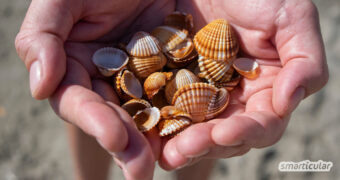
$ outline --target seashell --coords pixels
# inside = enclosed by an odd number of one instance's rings
[[[160,113],[161,113],[162,120],[159,122],[158,126],[159,130],[159,134],[160,136],[164,136],[171,135],[178,132],[182,130],[191,124],[191,115],[174,107],[175,106],[166,106],[162,108]]]
[[[185,29],[189,31],[190,32],[192,32],[194,27],[193,20],[193,18],[191,14],[184,13],[176,11],[172,13],[165,18],[164,24],[168,26],[172,26],[177,28],[180,29]]]
[[[146,57],[153,56],[159,54],[160,50],[160,46],[158,40],[154,37],[152,36],[148,33],[141,31],[134,34],[134,35],[126,47],[127,52],[132,56],[139,57]]]
[[[148,98],[151,99],[152,99],[153,96],[158,93],[158,92],[162,87],[166,85],[166,81],[170,80],[173,74],[172,72],[156,72],[154,73],[153,73],[149,76],[147,78],[144,83],[144,89],[146,93]]]
[[[157,125],[160,119],[160,112],[158,108],[157,107],[153,107],[151,108],[147,108],[141,111],[138,111],[133,117],[134,122],[135,122],[138,129],[142,132],[146,132],[150,130]]]
[[[186,69],[181,69],[176,73],[175,78],[168,83],[167,84],[165,88],[165,93],[167,101],[170,103],[172,102],[173,95],[175,94],[177,90],[186,85],[198,82],[201,82],[201,80],[194,74],[190,71]]]
[[[163,52],[167,52],[173,49],[174,48],[186,39],[188,35],[188,31],[184,29],[179,29],[169,26],[160,26],[156,28],[150,33],[157,38],[162,45],[162,50]]]
[[[239,75],[235,76],[237,77],[233,77],[230,81],[224,82],[214,82],[214,84],[212,85],[214,85],[218,88],[224,88],[228,90],[228,91],[232,91],[239,83],[241,79],[241,76]]]
[[[103,76],[111,76],[123,68],[127,65],[129,59],[126,53],[123,51],[119,49],[110,47],[106,47],[98,50],[93,54],[92,59],[93,62]]]
[[[115,89],[120,98],[124,100],[125,101],[135,98],[135,99],[139,99],[142,97],[143,93],[143,89],[139,81],[134,75],[133,73],[126,69],[124,69],[117,73],[115,80]]]
[[[161,53],[158,54],[158,55],[147,57],[142,58],[140,57],[132,57],[130,60],[128,65],[129,65],[131,71],[133,71],[136,76],[143,79],[148,77],[148,76],[154,72],[159,71],[166,65],[166,57]]]
[[[254,60],[247,58],[239,58],[234,61],[233,66],[237,72],[243,76],[248,79],[254,79],[259,76],[260,70],[258,63]]]
[[[158,90],[160,91],[152,97],[151,102],[153,106],[158,108],[160,109],[164,107],[164,106],[168,106],[169,104],[166,100],[165,93],[164,89],[160,89],[162,90]]]
[[[197,53],[194,47],[194,45],[191,39],[189,38],[188,38],[181,43],[171,50],[167,52],[165,52],[165,54],[167,57],[168,58],[167,67],[172,68],[179,68],[187,66],[189,64],[196,59],[197,55]]]
[[[143,99],[132,99],[130,100],[121,106],[123,109],[127,111],[130,115],[130,116],[134,116],[138,111],[143,110],[146,108],[150,108],[152,107],[149,102]]]
[[[239,48],[239,44],[235,33],[230,25],[226,20],[222,19],[218,19],[213,21],[204,27],[195,35],[194,40],[195,47],[198,54],[208,59],[221,60],[227,60],[234,59],[238,52]]]
[[[175,94],[173,98],[172,103],[175,107],[190,114],[192,117],[192,122],[196,123],[211,119],[215,117],[225,110],[228,104],[230,95],[226,89],[222,88],[219,89],[212,85],[205,83],[194,83],[192,84],[186,85],[179,89]]]
[[[200,72],[199,77],[201,78],[205,78],[208,82],[213,84],[215,82],[226,82],[230,80],[234,71],[234,70],[232,66],[232,62],[233,61],[229,62],[223,60],[219,60],[207,59],[202,56],[200,56],[198,60],[198,65],[200,69]]]

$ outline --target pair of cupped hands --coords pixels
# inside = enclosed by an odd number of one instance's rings
[[[73,124],[95,138],[114,158],[121,167],[127,179],[148,179],[152,178],[156,160],[166,171],[186,166],[205,158],[226,158],[241,155],[253,148],[259,148],[272,145],[280,139],[288,123],[291,114],[301,100],[322,88],[328,80],[328,72],[324,48],[320,31],[317,10],[311,1],[289,0],[180,0],[176,1],[172,0],[59,0],[48,1],[42,0],[33,0],[30,6],[20,31],[16,39],[16,50],[30,72],[30,86],[33,97],[37,99],[48,98],[52,107],[59,116],[66,121]],[[118,99],[112,87],[112,82],[104,81],[91,60],[94,51],[109,44],[141,30],[148,31],[161,24],[166,16],[176,10],[192,14],[196,31],[212,20],[220,18],[227,19],[233,26],[238,35],[241,46],[241,56],[254,59],[261,65],[261,72],[258,78],[254,80],[243,79],[240,84],[231,94],[230,104],[225,112],[217,118],[207,122],[196,124],[183,131],[181,135],[168,140],[161,140],[155,131],[144,135],[137,130],[130,116],[120,108]]]

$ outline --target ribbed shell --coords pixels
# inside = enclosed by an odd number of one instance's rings
[[[117,73],[117,74],[115,78],[115,89],[120,98],[124,101],[127,101],[131,99],[136,98],[138,99],[142,97],[143,90],[142,86],[139,81],[134,75],[134,74],[126,69],[124,69]]]
[[[121,106],[122,108],[128,112],[130,116],[134,116],[138,111],[143,110],[146,108],[151,108],[151,106],[149,102],[143,99],[132,99],[130,100]]]
[[[194,47],[194,45],[191,39],[189,38],[188,38],[178,45],[173,49],[165,53],[168,59],[167,63],[167,67],[172,68],[179,68],[184,67],[192,62],[196,59],[198,54],[197,53]]]
[[[146,132],[150,130],[157,125],[160,119],[160,112],[158,108],[154,107],[150,108],[147,108],[141,111],[138,111],[136,115],[133,116],[133,120],[134,120],[138,129],[142,132]]]
[[[159,133],[159,135],[163,137],[163,136],[172,135],[182,130],[187,127],[191,124],[191,121],[188,119],[184,117],[182,117],[178,119],[169,119],[161,120],[158,125]]]
[[[194,83],[185,86],[179,89],[175,94],[173,98],[172,103],[175,107],[190,114],[194,123],[201,122],[205,120],[211,119],[215,117],[219,114],[227,107],[229,100],[229,92],[225,89],[219,89],[212,85],[205,83]]]
[[[147,78],[144,83],[144,89],[149,99],[150,99],[156,94],[157,94],[160,89],[165,86],[167,81],[170,80],[173,74],[172,72],[157,72],[153,73],[149,76]]]
[[[129,65],[130,69],[134,72],[137,77],[142,78],[146,78],[151,74],[154,72],[160,71],[165,65],[167,60],[166,61],[166,57],[161,53],[159,55],[142,58],[140,57],[131,57],[131,58],[128,65]]]
[[[194,39],[194,43],[197,51],[199,55],[204,56],[205,58],[217,60],[226,60],[235,58],[238,52],[239,48],[239,44],[235,33],[230,25],[226,20],[222,19],[218,19],[213,21],[204,27],[195,35]]]
[[[202,78],[205,78],[208,82],[213,84],[215,82],[226,82],[230,80],[234,71],[233,67],[232,66],[232,61],[228,62],[223,60],[219,60],[207,59],[201,56],[200,56],[198,60],[198,65],[200,69],[200,73],[201,72],[199,76]]]
[[[127,52],[132,56],[139,57],[146,57],[153,56],[159,54],[160,50],[160,46],[158,40],[154,37],[152,36],[148,33],[141,31],[134,34],[134,35],[127,46],[126,47]]]
[[[164,21],[164,24],[168,26],[172,26],[181,29],[185,29],[189,31],[192,31],[194,27],[193,20],[193,18],[191,14],[184,13],[176,11],[167,16]]]
[[[162,50],[163,52],[167,52],[175,47],[186,39],[188,35],[188,31],[184,29],[181,30],[170,26],[160,26],[156,28],[150,33],[157,38],[162,45]]]
[[[110,47],[106,47],[99,49],[93,54],[92,59],[93,62],[96,66],[102,75],[107,76],[111,76],[123,68],[127,65],[129,59],[126,53],[123,51],[119,49]]]
[[[165,90],[166,97],[168,102],[171,103],[172,101],[173,96],[176,92],[177,90],[186,85],[202,81],[198,77],[190,71],[186,69],[180,69],[176,74],[174,79],[167,83]]]

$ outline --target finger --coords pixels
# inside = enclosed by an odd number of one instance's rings
[[[56,113],[63,119],[77,126],[88,134],[95,137],[102,146],[107,150],[113,152],[117,152],[122,151],[126,148],[128,140],[128,134],[123,124],[120,120],[120,116],[109,106],[106,104],[105,100],[91,90],[91,84],[90,77],[82,66],[74,60],[70,59],[67,62],[67,70],[66,75],[62,83],[51,97],[49,100],[51,105]]]
[[[303,98],[321,89],[326,83],[328,79],[328,70],[326,62],[325,52],[320,30],[317,10],[311,1],[302,1],[299,3],[295,3],[292,1],[286,1],[278,16],[277,23],[278,28],[275,39],[276,44],[283,67],[282,71],[278,74],[274,84],[273,105],[276,113],[282,116],[290,114],[297,106]]]
[[[63,49],[63,45],[74,22],[75,17],[79,10],[71,8],[78,2],[74,1],[62,1],[64,0],[53,1],[33,0],[30,6],[20,31],[17,36],[15,43],[18,54],[25,64],[30,73],[30,85],[32,96],[38,99],[43,99],[51,95],[63,77],[66,69],[65,67],[66,63],[65,53]]]
[[[212,131],[212,138],[215,143],[222,146],[228,146],[241,143],[249,146],[258,148],[268,146],[273,144],[279,140],[288,122],[288,116],[284,119],[280,119],[280,117],[274,113],[272,106],[272,89],[266,89],[259,92],[250,97],[247,103],[245,112],[239,115],[235,115],[222,121],[218,124],[215,125]]]
[[[174,140],[176,137],[171,139],[165,143],[163,149],[159,162],[159,164],[163,169],[168,170],[172,170],[176,168],[180,168],[185,166],[190,163],[190,159],[179,153],[176,147],[176,141],[174,141]]]

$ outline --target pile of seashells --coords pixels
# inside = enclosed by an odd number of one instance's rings
[[[218,19],[211,22],[193,36],[193,20],[190,14],[175,12],[166,17],[163,26],[156,27],[150,34],[142,31],[135,33],[127,45],[119,48],[107,47],[97,50],[91,58],[103,76],[114,76],[114,87],[123,104],[121,107],[127,111],[133,118],[139,130],[146,132],[157,126],[160,136],[174,135],[190,125],[214,118],[227,108],[230,97],[230,93],[241,79],[240,75],[250,79],[256,78],[259,73],[259,65],[254,61],[244,58],[236,58],[239,48],[239,43],[235,32],[226,20]]]

